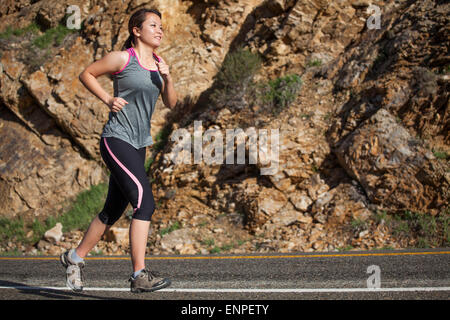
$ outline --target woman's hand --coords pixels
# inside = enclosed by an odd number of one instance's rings
[[[164,79],[170,78],[169,66],[168,66],[162,58],[160,58],[160,61],[155,61],[156,65],[158,68],[159,72]]]
[[[170,108],[174,108],[177,102],[177,96],[174,87],[172,79],[169,71],[169,67],[164,60],[160,57],[160,62],[156,61],[156,64],[161,75],[164,81],[161,90],[163,102],[166,107]]]
[[[111,111],[114,112],[118,112],[126,105],[124,104],[128,104],[128,102],[122,98],[120,97],[113,97],[108,101],[108,105]]]

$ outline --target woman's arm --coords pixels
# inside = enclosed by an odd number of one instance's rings
[[[161,89],[163,102],[168,108],[174,108],[177,102],[177,95],[174,86],[172,78],[170,74],[168,65],[166,64],[164,60],[160,57],[161,60],[158,62],[156,62],[156,64],[162,77],[164,81],[163,85],[162,90]]]
[[[90,64],[79,76],[79,79],[87,89],[97,97],[103,102],[111,109],[115,98],[108,94],[101,86],[96,78],[104,74],[119,71],[122,66],[126,64],[128,58],[123,52],[117,51],[113,51],[104,56],[103,58]],[[120,110],[111,110],[116,112]],[[125,100],[121,99],[125,102]]]

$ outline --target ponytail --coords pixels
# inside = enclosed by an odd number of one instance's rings
[[[131,47],[132,47],[132,43],[134,43],[134,39],[133,35],[129,35],[129,36],[125,42],[122,48],[122,50],[125,50]]]

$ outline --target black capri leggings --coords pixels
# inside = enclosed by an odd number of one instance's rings
[[[107,225],[112,225],[121,217],[129,202],[134,208],[133,218],[141,220],[150,221],[155,209],[155,204],[151,186],[146,173],[144,164],[145,162],[146,148],[136,149],[130,144],[120,139],[112,137],[102,137],[100,143],[100,149],[101,155],[105,163],[111,172],[107,197],[103,210],[98,215],[100,220]]]

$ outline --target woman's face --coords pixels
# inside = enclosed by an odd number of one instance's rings
[[[152,47],[159,47],[161,43],[163,36],[163,28],[161,23],[161,19],[157,15],[152,13],[147,13],[147,19],[142,23],[142,27],[139,31],[140,35],[140,40]]]

